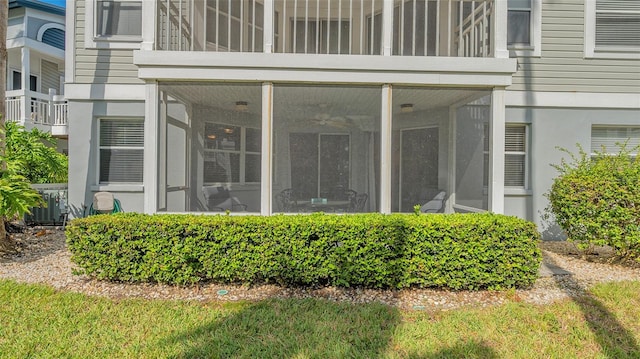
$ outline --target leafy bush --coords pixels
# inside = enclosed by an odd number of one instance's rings
[[[30,208],[43,204],[43,200],[39,193],[32,189],[24,177],[15,174],[8,171],[2,171],[0,174],[0,225],[4,226],[4,222],[13,218],[22,216],[30,212]]]
[[[9,163],[17,163],[15,173],[25,178],[29,183],[66,183],[68,178],[68,160],[67,156],[56,151],[55,145],[56,139],[49,133],[44,132],[34,128],[27,132],[24,127],[14,122],[7,122],[5,132],[6,139],[5,160]]]
[[[13,123],[10,123],[5,127],[0,128],[0,147],[0,249],[7,250],[11,249],[12,244],[8,239],[5,229],[5,222],[16,217],[20,217],[29,212],[31,207],[42,205],[44,204],[42,197],[34,190],[30,186],[28,179],[21,175],[21,170],[25,167],[25,162],[15,158],[10,157],[9,143],[13,135],[11,131],[15,128]]]
[[[640,256],[640,164],[623,145],[617,154],[612,155],[599,152],[592,158],[581,147],[577,156],[566,151],[571,157],[571,162],[563,161],[556,167],[560,174],[554,181],[548,196],[550,203],[550,210],[559,226],[565,231],[570,240],[576,241],[583,249],[593,245],[610,245],[622,255]]]
[[[317,214],[308,215],[246,216],[149,215],[124,213],[113,215],[101,215],[73,220],[67,228],[68,247],[73,254],[72,259],[81,268],[81,272],[103,279],[126,281],[145,281],[186,284],[202,281],[254,283],[273,282],[285,285],[318,285],[355,286],[371,288],[440,287],[467,289],[520,287],[530,285],[536,279],[540,258],[537,242],[538,234],[533,224],[516,218],[490,214],[420,215],[403,215],[361,214],[345,216]]]

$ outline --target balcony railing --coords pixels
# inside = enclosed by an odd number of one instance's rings
[[[178,51],[258,52],[325,54],[427,56],[482,57],[494,56],[494,0],[395,0],[391,2],[383,0],[158,0],[158,19],[156,42],[156,49]],[[264,31],[268,29],[273,29],[266,39],[271,38],[270,50],[264,48]],[[390,12],[391,21],[389,29],[383,25],[386,12]],[[266,13],[264,2],[268,1],[274,12]],[[389,33],[390,42],[385,46],[385,32]]]
[[[53,92],[49,94],[44,94],[30,91],[26,95],[24,90],[6,91],[6,117],[7,121],[17,122],[24,125],[28,123],[53,126],[64,126],[68,124],[67,107],[67,103],[63,96],[57,95]]]

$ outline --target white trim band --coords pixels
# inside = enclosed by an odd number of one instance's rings
[[[145,100],[145,83],[135,84],[73,84],[67,83],[65,86],[65,99],[70,100],[134,100],[141,101]]]
[[[620,93],[595,93],[551,92],[506,91],[506,107],[550,107],[573,108],[611,108],[634,109],[640,109],[640,94]]]

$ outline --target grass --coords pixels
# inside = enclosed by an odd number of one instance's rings
[[[359,304],[336,303],[320,300],[269,300],[256,303],[233,303],[229,304],[150,300],[114,300],[56,291],[44,286],[19,284],[9,281],[0,281],[0,358],[95,358],[367,358],[640,358],[640,282],[626,282],[598,285],[587,295],[579,299],[541,306],[512,302],[492,308],[473,308],[433,313],[421,311],[405,312],[379,304]]]

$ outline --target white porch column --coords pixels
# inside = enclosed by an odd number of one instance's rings
[[[391,173],[392,151],[391,138],[392,134],[392,87],[390,84],[386,84],[382,86],[381,132],[380,133],[381,137],[380,154],[381,159],[380,188],[380,213],[391,213]]]
[[[506,0],[494,0],[493,4],[494,10],[494,14],[492,22],[493,34],[493,55],[497,58],[509,58],[509,52],[507,48],[507,24],[508,8]]]
[[[392,42],[393,24],[394,2],[393,0],[383,0],[383,15],[382,34],[383,38],[382,51],[382,56],[392,56]]]
[[[30,49],[26,47],[21,47],[21,61],[22,65],[21,70],[21,87],[24,95],[20,104],[23,117],[21,120],[25,123],[31,120],[31,111],[30,78]],[[10,81],[13,78],[9,76]]]
[[[156,9],[156,1],[142,1],[142,37],[141,50],[155,50],[155,31],[157,18]]]
[[[445,213],[455,213],[454,208],[456,192],[456,171],[455,167],[456,163],[456,151],[457,117],[457,106],[453,105],[449,107],[449,120],[448,153],[448,177],[447,190],[449,195],[445,205]]]
[[[502,214],[504,213],[504,176],[505,154],[505,88],[497,88],[492,91],[491,100],[490,139],[489,178],[489,198],[488,209],[492,212]]]
[[[263,51],[266,53],[272,53],[273,51],[274,23],[273,25],[274,4],[273,0],[264,0],[264,7],[263,14],[264,12],[263,41]]]
[[[270,215],[272,212],[272,154],[273,149],[272,140],[273,108],[272,104],[273,94],[273,83],[262,83],[262,133],[261,156],[261,215]]]
[[[159,99],[159,94],[157,82],[148,82],[145,86],[145,111],[144,134],[144,165],[143,174],[144,196],[144,213],[152,214],[156,212],[158,207],[158,159],[159,151],[158,147]]]
[[[157,159],[158,163],[158,181],[157,179],[158,187],[158,198],[157,200],[158,210],[162,210],[166,211],[167,207],[167,153],[168,149],[167,126],[168,98],[166,90],[159,101],[158,119],[156,122],[158,125],[157,133],[158,149],[158,155]]]

